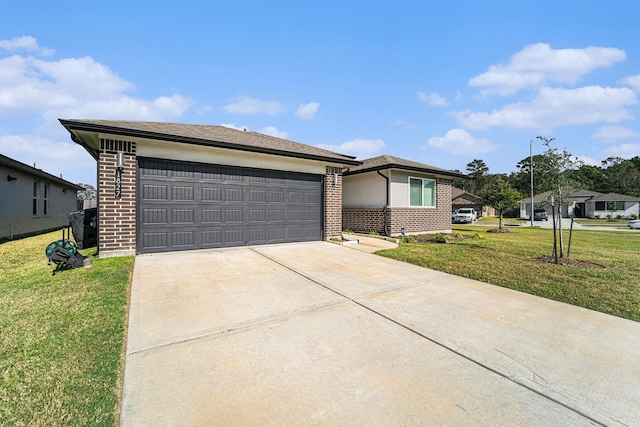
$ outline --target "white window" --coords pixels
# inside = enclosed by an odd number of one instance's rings
[[[436,184],[435,180],[430,179],[414,178],[409,177],[409,192],[410,206],[436,207],[436,198],[435,196]]]

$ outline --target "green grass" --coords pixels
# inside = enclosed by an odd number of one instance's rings
[[[0,424],[16,426],[112,426],[117,422],[119,405],[120,384],[122,376],[127,302],[133,257],[94,259],[92,267],[63,271],[52,277],[53,265],[48,266],[44,250],[49,243],[60,238],[60,231],[0,244],[0,322],[2,333],[0,365]],[[94,248],[82,251],[87,256],[96,252]]]
[[[478,227],[454,227],[454,232],[480,234],[480,239],[463,240],[447,244],[402,244],[396,249],[376,252],[381,255],[445,272],[505,287],[633,320],[640,321],[640,233],[618,232],[614,231],[574,230],[570,258],[595,264],[590,266],[573,267],[544,263],[541,258],[552,253],[553,237],[552,230],[546,229],[522,227],[511,229],[512,234],[487,233]],[[565,232],[565,240],[570,233]]]
[[[499,217],[495,216],[490,216],[488,217],[483,217],[478,219],[475,223],[479,225],[499,225]],[[517,218],[503,218],[503,225],[509,224],[520,225],[525,224],[528,220]]]

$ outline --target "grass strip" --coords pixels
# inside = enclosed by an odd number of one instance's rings
[[[445,244],[417,244],[403,243],[396,249],[378,251],[380,255],[429,268],[485,282],[633,320],[640,322],[640,233],[606,231],[588,231],[574,230],[570,258],[586,262],[584,266],[569,266],[550,264],[542,261],[543,255],[551,255],[553,243],[552,230],[522,227],[514,228],[511,234],[487,233],[484,227],[460,227],[453,228],[454,233],[478,234],[481,238],[461,240]]]
[[[52,277],[53,265],[48,266],[44,250],[49,243],[60,238],[60,232],[55,232],[0,244],[0,323],[2,331],[2,341],[0,363],[0,418],[3,424],[17,426],[48,426],[63,425],[86,426],[112,426],[116,424],[125,332],[127,298],[134,257],[93,259],[93,267],[63,271]],[[85,255],[96,253],[93,248],[81,252]]]

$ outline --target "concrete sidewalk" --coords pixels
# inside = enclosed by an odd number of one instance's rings
[[[640,324],[611,316],[376,256],[333,244],[318,242],[311,243],[138,256],[132,286],[121,425],[152,425],[636,425],[640,425]]]

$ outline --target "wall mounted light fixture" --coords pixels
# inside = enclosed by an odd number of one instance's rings
[[[125,165],[124,158],[124,152],[120,151],[118,151],[117,154],[116,167],[119,168],[124,168],[124,163]]]
[[[11,176],[12,175],[7,175],[7,181],[13,181],[17,180],[17,177]]]
[[[333,176],[333,185],[338,185],[339,181],[339,177],[338,173],[334,173]]]

